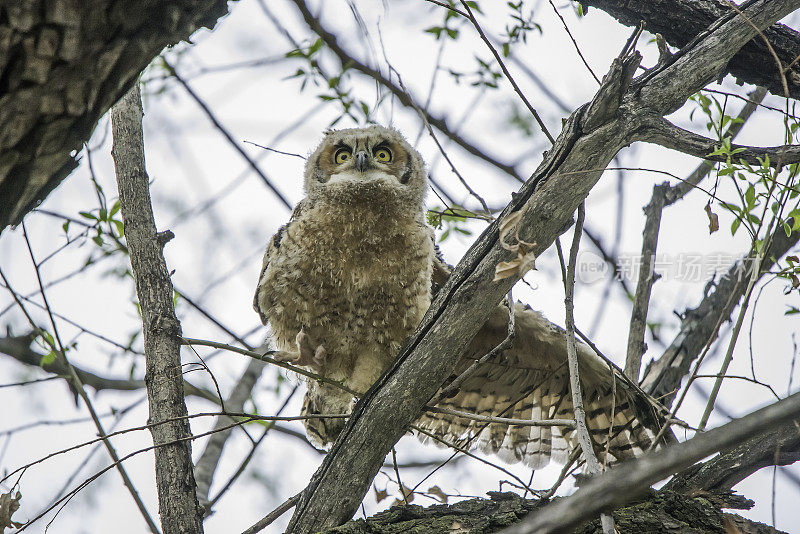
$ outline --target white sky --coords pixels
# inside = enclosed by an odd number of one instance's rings
[[[155,81],[145,86],[145,140],[157,225],[177,234],[164,251],[176,285],[238,334],[250,332],[260,324],[250,304],[265,242],[290,215],[177,84]],[[320,109],[275,142],[275,136],[318,105],[323,89],[288,78],[302,65],[298,60],[197,75],[201,68],[282,56],[291,48],[253,0],[231,3],[231,12],[212,32],[200,31],[193,38],[194,46],[181,45],[166,54],[233,136],[293,204],[301,198],[302,159],[261,151],[246,140],[306,156],[338,113],[332,104]],[[357,2],[370,38],[361,36],[346,1],[325,1],[324,20],[348,51],[388,72],[386,60],[401,74],[405,86],[423,100],[436,65],[438,42],[421,30],[441,22],[442,10],[424,2]],[[302,489],[322,458],[299,440],[274,432],[262,443],[248,471],[216,507],[216,513],[206,521],[206,532],[240,532],[289,496]],[[519,161],[519,172],[528,177],[548,144],[538,131],[529,139],[507,124],[510,108],[524,108],[505,82],[475,101],[477,91],[466,82],[456,86],[448,72],[439,72],[429,109],[447,119],[463,136],[504,161]],[[132,284],[109,271],[125,267],[125,258],[113,257],[46,291],[52,309],[87,329],[124,344],[139,327]],[[750,307],[729,374],[749,376],[751,346],[758,378],[784,397],[792,375],[796,392],[800,373],[791,363],[799,320],[782,313],[797,296],[783,296],[784,281],[770,282]],[[527,2],[544,33],[531,32],[516,54],[572,109],[591,98],[597,87],[547,2]],[[743,231],[730,237],[731,217],[719,209],[721,231],[708,236],[704,194],[695,193],[664,212],[658,251],[672,269],[679,256],[700,256],[713,273],[715,253],[723,254],[720,270],[749,247]],[[106,474],[83,491],[54,519],[49,532],[142,532],[145,526],[116,473]],[[76,407],[64,382],[52,381],[20,388],[0,388],[1,432],[34,421],[54,421],[86,417],[85,409]],[[22,480],[22,507],[16,519],[33,518],[84,461],[70,488],[108,463],[106,452],[87,447],[29,468]],[[96,435],[90,423],[43,426],[0,436],[0,470],[6,471]],[[597,9],[579,21],[568,6],[560,10],[591,67],[601,77],[631,32]],[[144,359],[128,356],[59,319],[61,339],[79,341],[70,361],[107,377],[143,376]],[[685,281],[667,275],[654,286],[649,320],[661,323],[661,339],[671,341],[679,321],[673,313],[698,304],[707,278]],[[537,269],[515,288],[515,297],[543,311],[552,321],[563,325],[563,290],[553,249],[537,260]],[[620,255],[631,258],[641,249],[642,207],[663,175],[634,171],[625,173]],[[482,495],[508,476],[474,460],[464,459],[432,476],[420,489],[438,485],[447,493]],[[459,170],[492,207],[504,205],[518,184],[439,137]],[[592,337],[602,351],[623,365],[631,305],[614,284]],[[97,207],[85,151],[80,166],[41,206],[72,217]],[[4,231],[0,240],[0,265],[19,293],[33,293],[38,289],[20,228]],[[587,200],[587,226],[611,243],[615,229],[618,173],[608,170]],[[620,152],[619,166],[656,168],[684,177],[698,164],[696,159],[650,145],[636,144]],[[738,416],[769,403],[773,396],[762,386],[731,380],[724,383],[718,404]],[[103,117],[90,143],[94,172],[110,201],[116,197],[108,117]],[[446,44],[441,58],[447,68],[468,72],[475,68],[474,55],[487,60],[489,53],[470,27],[462,24],[460,41]],[[65,243],[60,219],[32,213],[25,222],[39,261]],[[774,496],[776,527],[789,532],[800,522],[799,490],[779,469]],[[771,523],[773,471],[764,470],[736,488],[758,504],[744,516]],[[70,246],[41,267],[45,283],[75,271],[98,247],[89,240]],[[417,144],[435,176],[457,201],[474,206],[426,133]],[[766,145],[782,143],[779,114],[761,110],[750,120],[737,142]],[[245,356],[201,350],[225,395],[246,364]],[[513,64],[508,67],[555,135],[565,115]],[[394,124],[414,143],[421,128],[415,114],[387,96],[377,112],[378,122]],[[576,321],[585,332],[594,324],[606,282],[578,284]],[[157,515],[151,454],[144,453],[125,463],[152,514]],[[185,336],[228,342],[230,338],[182,302],[177,305]],[[267,368],[254,396],[261,414],[271,414],[289,390],[293,377],[275,396],[276,370]],[[240,431],[229,442],[211,494],[215,494],[250,448]],[[291,2],[273,0],[268,6],[298,41],[311,36]],[[445,451],[423,446],[407,436],[397,445],[398,462],[448,457]],[[142,401],[144,393],[103,392],[92,396],[100,413]],[[484,224],[472,223],[473,237],[453,236],[441,245],[447,260],[455,264]],[[0,384],[43,375],[6,358],[0,358]],[[151,444],[148,432],[136,432],[112,440],[122,456]],[[510,19],[504,2],[480,21],[491,34],[499,35]],[[690,393],[678,416],[696,425],[705,402],[699,393]],[[145,424],[147,404],[140,402],[114,427],[120,429]],[[377,88],[355,76],[353,93],[373,107]],[[26,332],[24,317],[14,308],[0,316],[0,326]],[[390,498],[377,505],[371,493],[364,502],[367,516],[391,504],[398,486],[388,481]],[[534,474],[534,487],[547,488],[560,469],[554,465]],[[638,42],[646,66],[654,65],[657,51],[647,35]],[[401,472],[406,486],[417,484],[430,470],[408,469]],[[213,411],[211,403],[189,399],[189,412]],[[214,385],[203,372],[191,372],[187,379],[210,388]],[[203,214],[179,215],[210,199],[216,202]],[[700,372],[716,374],[722,358],[717,353]],[[691,103],[671,118],[687,128]],[[211,418],[193,419],[193,433],[207,431]],[[647,362],[664,348],[648,337]],[[519,466],[504,466],[527,481],[531,472]],[[739,88],[727,77],[723,88],[742,94],[753,88]],[[592,262],[593,246],[584,241],[582,261]],[[38,323],[47,326],[46,314],[28,304]],[[265,332],[259,328],[247,340],[259,345]],[[0,312],[12,301],[7,292],[0,292]],[[299,412],[300,391],[285,413]],[[769,95],[765,103],[782,108],[783,100]],[[379,473],[374,485],[387,488],[387,476]],[[731,190],[721,183],[718,195],[730,199]],[[735,115],[742,103],[731,98],[728,105]],[[334,73],[338,64],[327,57],[324,67]],[[202,450],[202,438],[192,446],[196,458]],[[704,132],[698,113],[691,128]],[[158,78],[162,71],[151,69],[144,77]],[[715,412],[711,425],[727,421]],[[28,530],[41,533],[46,520]],[[428,205],[442,204],[432,194]],[[184,361],[198,361],[188,351]],[[433,503],[420,496],[415,503]],[[257,437],[258,426],[247,427]]]

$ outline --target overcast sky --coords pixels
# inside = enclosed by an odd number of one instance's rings
[[[145,74],[145,144],[157,225],[177,235],[164,250],[176,289],[192,297],[224,325],[257,346],[266,335],[250,305],[266,242],[290,214],[177,83],[163,80],[164,71],[152,66]],[[302,198],[302,157],[266,152],[247,141],[306,157],[339,114],[339,107],[319,100],[326,88],[291,77],[304,63],[283,58],[293,47],[255,0],[240,0],[212,32],[204,31],[164,54],[292,205]],[[325,1],[323,20],[351,53],[389,76],[389,63],[421,103],[434,86],[428,109],[475,144],[529,176],[549,144],[534,125],[532,137],[509,123],[515,109],[522,114],[523,105],[503,79],[498,90],[475,88],[468,73],[458,84],[448,70],[469,73],[491,55],[468,25],[459,25],[460,40],[442,45],[423,29],[442,24],[443,10],[427,2],[353,2],[364,21],[358,26],[348,1]],[[132,281],[118,276],[128,259],[116,254],[47,289],[47,297],[57,316],[58,331],[65,342],[78,341],[70,356],[72,363],[111,378],[143,377],[143,357],[127,355],[92,333],[125,345],[140,326]],[[705,194],[696,192],[664,212],[656,269],[665,276],[654,285],[649,321],[660,323],[659,339],[670,342],[680,321],[674,314],[698,303],[709,278],[748,250],[749,241],[743,230],[731,237],[731,216],[718,208],[721,230],[709,236]],[[515,56],[541,79],[567,109],[545,95],[517,63],[508,68],[554,134],[560,131],[561,119],[592,96],[598,87],[548,2],[524,2],[540,27],[515,48]],[[247,473],[218,504],[206,532],[239,532],[304,487],[322,457],[298,438],[272,431],[260,446]],[[793,362],[799,320],[783,313],[797,296],[784,296],[785,282],[766,277],[755,289],[729,374],[757,377],[782,397],[798,389],[800,374]],[[663,176],[648,171],[607,171],[587,199],[587,227],[613,247],[624,265],[634,264],[641,245],[642,208]],[[631,305],[616,282],[609,283],[596,250],[584,239],[576,297],[576,321],[606,355],[623,366]],[[109,472],[78,494],[54,520],[49,532],[143,532],[142,520],[115,472]],[[75,218],[98,207],[91,169],[111,205],[116,196],[108,115],[101,120],[77,169],[40,208]],[[468,208],[476,208],[414,113],[360,77],[350,76],[351,94],[375,110],[373,120],[399,128],[424,156],[432,174],[450,197]],[[106,451],[89,446],[34,466],[22,477],[22,508],[15,518],[30,519],[49,503],[71,476],[70,489],[108,463]],[[62,381],[50,381],[19,388],[0,388],[1,432],[35,421],[62,421],[87,417]],[[50,425],[0,435],[0,469],[7,470],[96,436],[90,422]],[[601,78],[631,32],[596,8],[580,20],[568,4],[559,9],[589,65]],[[557,259],[551,248],[513,293],[563,326],[563,291]],[[509,476],[488,465],[464,457],[421,483],[422,490],[438,485],[445,493],[482,496]],[[40,325],[48,325],[21,230],[5,230],[0,238],[0,264],[17,292],[31,296],[30,310]],[[491,207],[503,207],[520,183],[453,146],[438,134],[455,166]],[[658,147],[636,144],[621,151],[613,166],[660,169],[683,178],[699,160]],[[99,412],[132,407],[123,414],[104,418],[108,430],[143,425],[148,417],[144,391],[132,393],[103,392],[92,396]],[[736,417],[775,400],[768,388],[738,379],[724,382],[717,406]],[[67,242],[60,218],[33,212],[24,221],[39,262]],[[100,249],[92,240],[77,239],[42,265],[41,274],[46,284],[75,271]],[[797,532],[799,488],[780,469],[774,480],[775,527]],[[757,503],[746,517],[772,523],[773,472],[767,468],[735,488]],[[762,109],[748,122],[737,142],[766,145],[782,143],[780,114]],[[254,398],[260,414],[272,414],[298,380],[279,380],[275,368],[266,368]],[[199,349],[225,396],[247,363],[245,356]],[[145,452],[125,462],[151,513],[157,514],[151,454]],[[177,301],[185,336],[229,342],[231,338],[184,303]],[[250,449],[250,440],[239,431],[229,442],[211,493],[215,495]],[[272,1],[268,9],[293,38],[308,45],[311,35],[291,2]],[[397,446],[398,462],[448,458],[449,454],[405,436]],[[696,425],[713,381],[700,379],[677,415]],[[441,244],[447,262],[456,263],[486,223],[467,223],[472,236],[453,234]],[[500,37],[510,21],[506,3],[481,3],[487,15],[479,20],[490,35]],[[375,478],[375,486],[392,495],[378,504],[371,492],[364,502],[367,516],[390,505],[398,493],[391,468]],[[0,294],[0,326],[24,334],[28,325],[4,290]],[[0,357],[0,385],[45,374]],[[690,102],[670,118],[676,123],[705,134],[705,121]],[[146,430],[113,439],[122,456],[152,443]],[[713,349],[700,373],[717,374],[729,331],[727,325],[721,351]],[[646,33],[637,42],[648,68],[657,60],[656,45]],[[553,464],[532,477],[535,488],[548,488],[561,468]],[[404,484],[414,487],[430,469],[403,469]],[[212,389],[214,384],[203,370],[191,370],[186,379]],[[192,420],[193,433],[206,432],[214,420],[203,416]],[[215,411],[211,403],[189,398],[189,412]],[[648,335],[645,362],[665,349]],[[743,95],[754,88],[738,86],[728,76],[721,88]],[[303,385],[284,413],[299,413]],[[322,67],[338,75],[339,64],[326,54]],[[531,472],[520,466],[503,466],[527,481]],[[718,197],[734,198],[725,180],[719,183]],[[784,100],[769,95],[764,103],[781,109]],[[711,418],[711,426],[728,420],[718,409]],[[729,98],[729,113],[736,114],[743,102]],[[442,207],[442,201],[431,192],[428,207]],[[250,424],[246,431],[258,438],[262,427]],[[195,458],[202,450],[202,437],[192,445]],[[77,222],[68,229],[74,239],[82,231]],[[187,349],[184,362],[198,362],[197,356]],[[427,505],[435,501],[419,496],[414,502]],[[798,14],[784,22],[797,28]],[[687,261],[700,265],[698,272],[686,268]],[[353,126],[345,116],[336,127]],[[286,423],[287,427],[302,431],[302,424]],[[29,529],[41,533],[45,521]]]

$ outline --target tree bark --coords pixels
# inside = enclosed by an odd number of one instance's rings
[[[175,314],[173,303],[174,292],[163,254],[163,247],[171,233],[157,234],[150,198],[148,177],[145,170],[141,100],[137,83],[131,89],[112,110],[113,156],[118,181],[120,206],[125,226],[125,233],[142,316],[146,365],[145,380],[150,408],[149,421],[155,447],[155,468],[160,514],[164,534],[203,533],[203,511],[198,502],[191,455],[191,436],[184,396],[180,355],[180,324]]]
[[[491,533],[518,523],[546,504],[534,499],[525,499],[514,493],[489,492],[490,499],[472,499],[451,505],[436,505],[425,508],[415,505],[398,505],[369,518],[351,521],[341,526],[325,530],[323,534],[392,534],[400,532],[412,532],[416,534],[438,534],[444,532],[457,532],[463,534]],[[629,533],[661,533],[724,534],[726,520],[735,525],[742,534],[781,534],[781,532],[766,525],[748,520],[736,515],[723,513],[720,508],[703,496],[693,497],[674,492],[653,492],[645,498],[612,513],[618,532]],[[576,534],[601,534],[602,530],[599,520],[570,531]]]
[[[151,60],[166,46],[181,41],[203,26],[213,27],[217,19],[227,13],[227,2],[223,0],[202,0],[195,2],[175,0],[132,0],[123,2],[110,0],[6,0],[0,4],[0,175],[0,232],[10,224],[18,224],[24,215],[44,199],[78,164],[76,155],[91,134],[99,118],[121,97]]]
[[[660,33],[671,46],[683,47],[721,16],[732,9],[724,0],[650,0],[641,2],[625,0],[580,0],[581,4],[603,10],[625,25],[635,26],[644,21],[644,28],[652,34]],[[727,67],[728,71],[741,82],[764,86],[774,95],[785,96],[777,64],[762,38],[758,37],[748,43],[732,58]],[[800,54],[800,33],[782,24],[773,24],[763,32],[780,59],[784,68],[792,63]],[[795,63],[785,74],[790,98],[800,98],[800,63]]]

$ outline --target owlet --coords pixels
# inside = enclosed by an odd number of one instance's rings
[[[269,324],[282,357],[362,394],[382,374],[427,311],[433,292],[445,281],[450,269],[437,254],[433,231],[425,222],[424,195],[427,183],[422,157],[396,130],[379,126],[329,131],[307,160],[304,176],[305,198],[299,202],[290,219],[268,243],[253,305],[265,324]],[[512,347],[476,368],[455,393],[439,401],[438,407],[481,415],[518,419],[573,418],[564,331],[530,308],[516,304],[516,336]],[[610,454],[609,461],[624,459],[649,446],[659,421],[654,409],[619,372],[581,343],[578,356],[588,422],[599,455]],[[416,423],[445,443],[496,453],[507,462],[522,461],[534,468],[547,464],[551,457],[563,462],[575,443],[569,428],[489,423],[445,413],[426,413]],[[453,373],[459,375],[505,338],[508,309],[500,304],[476,336]],[[349,414],[354,396],[332,385],[309,379],[303,414]],[[304,421],[309,439],[320,447],[331,443],[344,425],[344,418],[311,418]]]

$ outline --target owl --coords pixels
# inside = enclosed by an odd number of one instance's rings
[[[423,317],[435,292],[451,272],[438,253],[432,229],[426,222],[424,200],[427,181],[423,158],[395,129],[375,125],[328,132],[307,160],[304,175],[305,198],[295,207],[290,220],[269,240],[254,299],[254,309],[271,329],[281,358],[309,369],[361,395],[379,378]],[[512,419],[573,418],[564,331],[530,308],[516,304],[516,336],[512,347],[477,367],[456,390],[438,401],[439,408]],[[610,367],[587,346],[580,343],[578,351],[588,424],[599,455],[609,461],[624,459],[649,446],[659,423],[655,410],[617,370]],[[451,444],[497,454],[503,460],[541,468],[552,458],[563,461],[576,444],[569,428],[488,423],[447,413],[426,412],[417,423],[422,441]],[[463,354],[453,374],[454,379],[505,338],[509,310],[500,304]],[[333,385],[309,379],[303,414],[349,414],[354,402],[353,395]],[[306,418],[306,434],[314,444],[324,447],[333,441],[345,424],[343,418]]]

